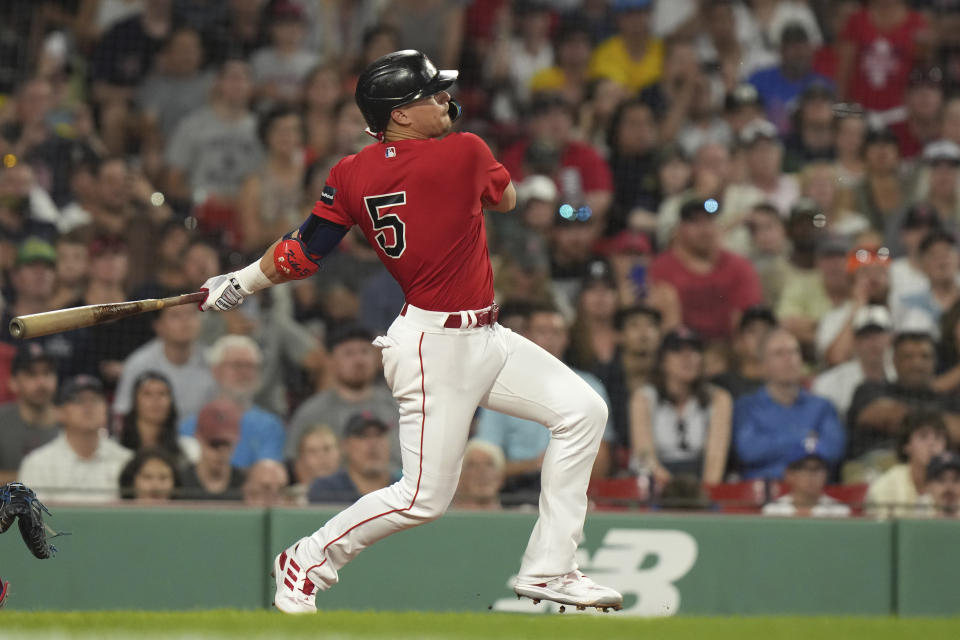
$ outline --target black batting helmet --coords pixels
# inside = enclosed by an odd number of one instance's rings
[[[459,72],[455,70],[438,70],[431,60],[422,52],[410,49],[394,52],[381,57],[369,65],[359,77],[355,94],[356,101],[372,133],[381,133],[386,129],[393,109],[429,96],[449,88],[457,79]],[[450,116],[453,121],[460,115],[460,105],[450,100]]]

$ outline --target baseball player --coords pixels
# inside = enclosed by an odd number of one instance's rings
[[[458,71],[440,70],[421,52],[408,50],[388,54],[369,65],[357,81],[356,100],[372,134],[380,141],[340,161],[331,171],[320,198],[306,222],[271,246],[260,260],[240,270],[208,279],[204,286],[208,294],[200,309],[231,310],[254,292],[284,281],[306,278],[317,272],[320,259],[334,248],[351,226],[357,225],[404,291],[406,303],[388,331],[373,343],[382,349],[384,375],[400,407],[399,437],[402,449],[403,477],[393,485],[364,496],[312,534],[297,541],[275,558],[276,607],[286,613],[315,612],[315,594],[338,583],[338,571],[362,550],[388,535],[438,518],[446,511],[455,493],[471,420],[478,405],[541,423],[552,432],[543,462],[539,515],[523,558],[515,590],[518,595],[573,605],[621,608],[622,595],[597,584],[578,571],[575,556],[587,508],[586,488],[607,417],[605,402],[578,376],[546,351],[498,324],[482,210],[511,211],[517,198],[509,174],[477,135],[449,132],[461,109],[446,90],[456,81]]]

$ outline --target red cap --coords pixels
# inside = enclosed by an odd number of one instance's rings
[[[208,442],[216,440],[228,440],[235,443],[239,438],[242,411],[236,404],[226,399],[216,399],[203,406],[199,413],[197,418],[195,435],[198,440]]]
[[[623,254],[621,253],[646,255],[652,253],[652,246],[648,236],[642,232],[628,229],[620,232],[612,237],[603,239],[597,242],[596,249],[598,253],[608,256],[612,254]]]

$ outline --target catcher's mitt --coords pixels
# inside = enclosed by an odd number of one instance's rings
[[[15,519],[19,519],[18,525],[21,535],[29,550],[39,559],[45,559],[51,557],[56,550],[49,542],[47,538],[48,527],[43,523],[42,512],[52,515],[47,509],[37,498],[33,490],[18,482],[13,482],[5,485],[0,491],[0,533],[6,532],[10,527]],[[60,534],[53,532],[55,537]]]

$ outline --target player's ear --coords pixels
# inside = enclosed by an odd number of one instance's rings
[[[410,123],[410,117],[402,107],[400,108],[396,108],[391,111],[391,119],[401,125],[406,125]]]

